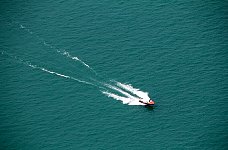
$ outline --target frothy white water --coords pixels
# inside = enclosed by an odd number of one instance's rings
[[[97,74],[95,70],[83,61],[76,56],[72,56],[68,51],[64,50],[60,50],[56,48],[56,51],[60,54],[67,57],[68,58],[69,58],[75,61],[79,61],[82,65],[86,66],[89,70],[96,74]],[[54,48],[52,45],[48,44],[45,42],[45,45],[48,45],[52,48]]]
[[[120,92],[118,93],[123,95],[125,96],[121,96],[117,94],[111,92],[105,91],[101,91],[101,92],[109,97],[111,97],[117,100],[123,101],[122,102],[123,104],[134,105],[146,105],[138,101],[141,100],[146,102],[151,99],[149,97],[147,92],[140,91],[140,90],[135,88],[130,85],[125,84],[118,82],[116,82],[116,84],[118,87],[110,85],[111,84],[105,84],[105,86],[115,91],[116,92]],[[121,87],[123,89],[120,89]],[[118,88],[119,86],[120,88]],[[123,91],[124,90],[126,91]],[[134,95],[131,95],[132,94]]]
[[[33,34],[33,32],[29,29],[22,25],[20,25],[20,29],[21,28],[27,31],[28,33]]]
[[[122,101],[123,104],[134,105],[146,105],[138,101],[141,100],[146,102],[146,101],[150,100],[150,97],[149,97],[147,92],[142,91],[139,89],[133,87],[133,86],[126,84],[125,84],[118,82],[115,81],[115,85],[112,84],[114,83],[109,84],[102,82],[98,81],[94,79],[94,83],[93,83],[75,78],[71,76],[66,75],[53,71],[47,69],[36,65],[31,64],[29,61],[25,61],[16,56],[14,56],[4,51],[1,52],[2,55],[6,55],[24,64],[35,69],[38,69],[45,72],[64,78],[74,80],[81,83],[98,87],[100,89],[107,90],[105,91],[101,91],[101,92],[109,97],[110,97],[117,100]],[[109,92],[110,89],[113,92]]]
[[[62,54],[62,55],[67,57],[73,60],[79,61],[79,62],[88,68],[95,73],[97,73],[91,68],[93,67],[91,67],[83,61],[77,57],[76,56],[72,56],[70,53],[65,50],[61,51],[58,50],[57,52]]]
[[[26,31],[30,34],[36,35],[34,36],[41,41],[42,41],[43,45],[44,45],[52,49],[53,49],[60,54],[69,58],[73,60],[78,61],[83,65],[87,67],[89,69],[94,73],[97,75],[96,71],[86,63],[77,57],[76,56],[72,56],[68,51],[64,50],[62,50],[54,46],[48,42],[46,41],[38,35],[31,31],[31,29],[30,29],[25,26],[21,24],[19,24],[20,28]]]
[[[111,84],[104,83],[96,80],[92,80],[96,82],[93,82],[93,83],[82,80],[69,76],[45,69],[45,68],[34,65],[28,62],[24,61],[19,58],[18,59],[15,55],[14,59],[18,60],[24,64],[31,67],[48,73],[53,74],[60,77],[74,80],[78,82],[98,87],[99,89],[108,90],[108,91],[101,91],[101,92],[109,97],[110,97],[117,100],[122,101],[123,104],[134,105],[146,105],[138,101],[141,100],[145,102],[150,101],[150,97],[149,97],[147,92],[142,91],[139,89],[135,88],[131,85],[125,84],[118,82],[115,81],[115,85]],[[54,50],[60,54],[75,61],[79,62],[84,66],[97,75],[97,78],[99,75],[90,66],[76,56],[72,56],[69,52],[65,50],[59,49],[48,42],[47,42],[42,38],[38,35],[33,32],[28,28],[18,23],[16,24],[22,29],[26,31],[30,34],[34,36],[38,39],[46,46]],[[110,90],[114,92],[109,92],[109,89]],[[6,52],[2,52],[3,55]]]
[[[142,99],[148,101],[150,100],[150,97],[149,97],[147,92],[139,91],[141,90],[132,87],[131,85],[123,84],[119,82],[117,82],[117,86],[118,86],[130,92],[135,95],[136,95]]]
[[[83,80],[80,80],[76,78],[62,74],[52,71],[51,71],[45,68],[41,67],[40,67],[36,65],[31,64],[29,61],[22,60],[22,59],[16,56],[14,56],[4,51],[2,51],[1,54],[4,55],[5,55],[11,58],[16,60],[21,63],[27,66],[31,67],[35,69],[38,69],[51,74],[57,75],[57,76],[65,78],[74,80],[78,82],[94,86],[98,86],[94,84]]]
[[[131,99],[138,99],[138,98],[133,96],[126,92],[122,90],[117,87],[107,84],[105,84],[105,86],[116,91],[117,91],[122,94],[126,96]]]
[[[130,98],[120,96],[113,93],[108,92],[104,91],[101,92],[109,97],[111,97],[117,100],[119,100],[123,102],[123,104],[127,104],[132,101],[131,100]]]
[[[128,97],[119,96],[119,95],[109,92],[105,91],[101,91],[101,92],[109,97],[113,98],[114,99],[122,101],[123,104],[134,105],[146,105],[144,104],[139,102],[139,99],[132,99]]]
[[[32,65],[31,63],[27,63],[28,65],[29,66],[36,69],[39,69],[45,72],[59,76],[65,78],[71,79],[79,82],[82,83],[90,85],[97,86],[95,84],[85,81],[77,79],[73,77],[62,74],[52,71],[49,70],[41,67],[35,66],[37,65]]]

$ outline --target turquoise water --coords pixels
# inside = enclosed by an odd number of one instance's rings
[[[220,1],[175,1],[171,2],[157,1],[77,1],[46,0],[42,2],[34,1],[0,1],[0,40],[1,46],[0,65],[0,91],[1,95],[0,108],[0,149],[46,150],[79,149],[196,149],[227,149],[228,129],[228,61],[228,42],[227,3]],[[156,105],[154,109],[124,104],[117,100],[102,93],[102,91],[108,91],[123,97],[124,94],[106,87],[103,83],[115,85],[114,80],[126,84],[130,84],[144,93],[148,92],[150,98],[154,99]],[[125,91],[132,95],[129,91]]]

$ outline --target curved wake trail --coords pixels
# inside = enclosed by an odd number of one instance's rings
[[[70,53],[64,50],[60,51],[61,50],[57,50],[58,53],[62,54],[62,55],[67,57],[73,60],[78,61],[82,64],[88,68],[97,75],[96,71],[90,67],[90,66],[80,59],[78,57],[70,55]]]
[[[136,95],[142,99],[145,100],[150,100],[150,97],[149,97],[147,92],[140,91],[139,89],[134,88],[130,85],[126,85],[119,82],[117,82],[117,86],[118,86],[130,92],[135,95]]]
[[[101,92],[109,97],[111,97],[117,100],[119,100],[123,102],[123,104],[129,104],[132,100],[129,98],[120,96],[116,94],[104,91]]]
[[[73,77],[62,74],[52,71],[49,70],[41,67],[36,66],[36,65],[29,64],[27,65],[33,68],[41,70],[45,72],[59,76],[65,78],[71,79],[76,81],[82,83],[94,86],[96,86],[96,85],[89,82],[77,79]]]
[[[138,101],[141,100],[146,101],[150,100],[150,97],[149,97],[147,92],[142,91],[139,89],[133,87],[132,85],[124,84],[120,82],[115,81],[111,83],[105,83],[96,79],[90,78],[94,83],[89,82],[82,80],[56,72],[47,69],[39,66],[34,65],[27,61],[25,61],[15,56],[10,55],[4,51],[1,53],[4,54],[26,65],[35,69],[39,69],[39,70],[64,78],[74,80],[81,83],[89,85],[99,87],[97,88],[102,89],[106,91],[101,91],[103,94],[107,96],[117,100],[122,101],[123,104],[134,105],[146,105]],[[42,41],[43,45],[44,45],[54,50],[61,55],[71,59],[79,62],[84,66],[94,73],[97,77],[99,76],[94,69],[87,64],[76,56],[72,56],[68,51],[60,49],[45,41],[45,40],[28,28],[17,22],[11,22],[15,24],[20,27],[19,28],[24,30],[28,33],[34,36],[39,40]]]
[[[100,87],[92,83],[82,80],[80,80],[76,78],[62,74],[52,71],[49,70],[42,67],[40,67],[36,65],[31,64],[29,61],[21,60],[23,59],[16,57],[18,56],[13,56],[10,54],[4,51],[2,51],[1,54],[4,55],[5,55],[11,58],[16,60],[25,65],[31,67],[35,69],[38,69],[45,72],[56,75],[57,76],[65,78],[74,80],[78,82],[83,83],[85,84],[94,86],[98,87]]]
[[[101,92],[109,97],[111,97],[117,100],[123,101],[122,102],[123,104],[134,105],[146,105],[138,101],[141,100],[146,101],[150,100],[150,99],[147,92],[140,91],[139,89],[134,88],[130,85],[125,84],[118,82],[116,82],[116,86],[113,86],[109,84],[105,84],[105,86],[124,96],[121,96],[117,94],[107,91],[101,91]],[[116,87],[117,86],[119,87]],[[120,89],[121,88],[123,89]],[[131,95],[132,94],[134,95]]]
[[[91,67],[83,61],[77,57],[76,56],[72,56],[69,52],[64,49],[63,50],[58,48],[54,46],[48,42],[46,41],[38,35],[36,34],[30,29],[21,24],[16,23],[18,26],[19,24],[19,27],[27,32],[32,35],[36,35],[35,36],[38,40],[42,41],[43,45],[44,45],[54,50],[60,54],[71,59],[75,61],[79,61],[81,64],[85,66],[91,71],[95,74],[97,75],[96,71]]]
[[[110,84],[98,81],[99,80],[93,79],[92,79],[96,84],[82,80],[75,78],[71,76],[66,75],[53,71],[47,69],[39,66],[35,65],[32,64],[28,61],[23,60],[16,56],[14,56],[4,51],[2,51],[1,54],[9,57],[27,66],[31,67],[35,69],[38,69],[47,73],[56,75],[57,76],[64,78],[69,79],[85,84],[97,87],[100,89],[107,90],[105,91],[101,91],[103,94],[114,99],[122,101],[123,104],[134,105],[146,105],[139,102],[140,99],[144,100],[142,101],[147,101],[150,99],[147,92],[139,91],[141,90],[137,89],[130,85],[125,84],[115,81],[115,85]],[[111,90],[112,90],[112,92],[108,91]]]
[[[116,91],[122,94],[131,99],[138,99],[138,98],[133,96],[126,92],[122,90],[117,87],[107,84],[104,85],[107,86],[107,87]]]

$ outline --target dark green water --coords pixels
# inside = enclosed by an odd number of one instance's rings
[[[0,149],[7,150],[15,149],[20,150],[34,150],[43,149],[48,150],[105,149],[192,149],[219,150],[228,148],[228,60],[228,3],[224,1],[174,1],[170,2],[158,1],[77,1],[47,0],[42,2],[38,1],[19,1],[0,1],[0,46],[1,50],[0,61]],[[111,79],[134,86],[144,92],[148,92],[150,97],[154,99],[157,106],[153,109],[142,106],[134,106],[124,105],[119,101],[102,94],[99,87],[77,81],[75,79],[97,85],[101,85],[92,79],[109,84]],[[84,62],[73,60],[73,56],[79,58]],[[86,66],[83,62],[90,66]]]

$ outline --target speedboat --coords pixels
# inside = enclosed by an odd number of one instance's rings
[[[138,101],[144,104],[146,105],[144,106],[154,106],[155,104],[155,102],[154,101],[150,99],[148,102],[147,102],[140,100]]]

